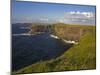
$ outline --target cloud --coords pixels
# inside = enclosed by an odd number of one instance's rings
[[[40,21],[47,22],[50,20],[47,18],[40,18]]]
[[[40,20],[43,21],[48,21],[48,19],[41,18]]]
[[[58,22],[63,23],[67,20],[64,19],[58,19]]]
[[[66,13],[66,17],[73,18],[95,18],[95,14],[92,12],[85,12],[75,11],[71,11]]]
[[[95,14],[91,12],[82,12],[83,15],[89,18],[95,17]]]
[[[93,12],[89,12],[83,11],[85,12],[75,11],[69,11],[71,12],[66,12],[65,15],[64,19],[65,17],[66,21],[64,22],[68,23],[77,24],[82,24],[95,25],[95,13]]]

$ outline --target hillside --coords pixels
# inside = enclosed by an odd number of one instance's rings
[[[69,40],[74,40],[80,42],[69,49],[63,54],[55,59],[48,60],[46,61],[42,61],[42,60],[36,63],[21,69],[13,73],[27,73],[42,72],[60,71],[78,70],[93,69],[97,68],[96,67],[96,47],[95,26],[88,26],[72,25],[62,26],[62,24],[58,24],[60,25],[53,25],[55,26],[50,28],[53,29],[54,33],[52,33],[62,38]]]

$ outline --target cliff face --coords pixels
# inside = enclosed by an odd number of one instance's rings
[[[59,23],[58,24],[48,25],[49,26],[45,25],[32,25],[30,33],[33,34],[39,33],[43,33],[48,32],[61,38],[62,39],[71,40],[75,41],[79,41],[81,37],[89,32],[91,32],[93,30],[93,26],[86,26],[82,25],[84,26],[80,25],[70,25]]]
[[[35,34],[47,32],[47,30],[46,26],[42,25],[32,25],[31,28],[32,29],[28,32],[31,34]]]
[[[63,26],[57,25],[59,26],[55,26],[54,29],[54,34],[60,37],[61,38],[68,40],[71,40],[78,41],[82,34],[82,30],[78,27],[71,27],[65,26],[61,25]]]
[[[60,24],[55,24],[53,27],[54,31],[53,35],[54,34],[60,37],[61,38],[68,40],[70,40],[79,41],[82,36],[88,33],[93,31],[93,26],[86,26],[82,25],[84,26],[76,25],[72,25]]]

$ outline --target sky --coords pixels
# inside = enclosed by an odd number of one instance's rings
[[[13,1],[12,4],[12,23],[59,23],[74,24],[92,25],[95,25],[95,21],[96,7],[94,6],[85,5],[81,5],[65,4],[49,3],[33,2]]]

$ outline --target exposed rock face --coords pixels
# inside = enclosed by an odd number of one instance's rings
[[[31,30],[29,32],[30,34],[34,34],[39,33],[46,32],[47,28],[46,30],[46,26],[38,25],[32,25]]]
[[[87,25],[87,28],[83,26],[79,25],[70,25],[59,23],[58,24],[48,25],[33,25],[31,28],[30,34],[31,32],[31,34],[42,33],[48,32],[61,38],[62,39],[70,40],[79,41],[82,36],[88,32],[89,32],[93,31],[90,29],[89,30]],[[89,26],[89,28],[90,28],[90,27]]]
[[[72,25],[60,24],[56,25],[58,24],[54,25],[53,29],[54,27],[54,34],[60,37],[61,38],[68,40],[70,40],[79,41],[81,37],[89,32],[94,31],[92,30],[93,26],[90,27],[88,26],[74,25]]]
[[[78,41],[82,34],[82,30],[80,28],[74,27],[76,28],[68,27],[58,27],[60,28],[56,27],[55,30],[55,35],[60,36],[58,37],[63,38],[67,40],[71,40]]]

